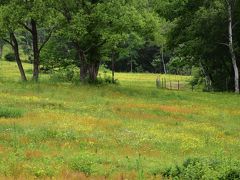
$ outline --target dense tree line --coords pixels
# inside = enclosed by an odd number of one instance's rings
[[[234,90],[239,93],[239,79],[240,37],[236,35],[240,33],[239,21],[240,17],[240,0],[215,0],[209,1],[195,0],[98,0],[0,0],[0,55],[4,43],[11,45],[23,81],[27,80],[19,53],[19,49],[22,48],[33,65],[33,72],[32,79],[38,81],[40,70],[40,66],[45,70],[64,68],[72,65],[79,68],[79,79],[83,81],[87,80],[96,81],[100,65],[104,64],[111,70],[114,82],[114,71],[143,72],[187,74],[191,74],[193,68],[197,69],[194,84],[204,83],[208,90]]]
[[[168,47],[173,50],[173,60],[177,58],[179,62],[181,62],[187,65],[198,67],[200,70],[201,77],[204,77],[207,87],[216,90],[223,90],[234,89],[238,94],[239,90],[239,72],[238,72],[240,53],[239,49],[240,41],[238,34],[240,33],[239,23],[240,17],[240,2],[237,0],[214,0],[210,1],[194,0],[188,0],[178,6],[176,14],[172,15],[165,14],[165,18],[174,19],[174,26],[168,36]]]
[[[97,0],[85,0],[81,1],[77,0],[48,0],[50,1],[36,0],[27,1],[21,0],[1,1],[1,15],[0,20],[2,40],[11,45],[14,51],[15,57],[21,73],[22,79],[26,81],[26,77],[21,64],[21,60],[19,54],[19,44],[21,40],[19,37],[24,37],[26,42],[30,40],[30,44],[33,57],[33,78],[36,82],[38,79],[40,66],[43,62],[39,59],[43,59],[46,66],[49,62],[53,67],[65,64],[75,64],[80,70],[80,79],[84,80],[88,78],[94,82],[97,77],[100,63],[107,59],[115,60],[122,52],[127,53],[134,50],[130,47],[134,41],[135,46],[139,46],[145,42],[154,40],[154,31],[159,27],[159,21],[156,14],[152,11],[147,9],[148,2],[143,0],[140,4],[136,1],[112,0],[105,1]]]

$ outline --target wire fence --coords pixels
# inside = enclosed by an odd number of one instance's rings
[[[174,80],[163,78],[157,77],[156,82],[156,87],[160,89],[176,90],[183,90],[187,87],[186,86],[187,83],[180,80]],[[194,88],[192,85],[192,92]]]

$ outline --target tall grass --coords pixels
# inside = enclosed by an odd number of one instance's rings
[[[121,84],[115,85],[107,85],[97,86],[84,84],[58,83],[49,83],[49,75],[42,75],[39,83],[28,82],[24,83],[19,82],[19,73],[15,63],[0,62],[0,112],[2,111],[0,118],[0,178],[31,179],[35,178],[76,179],[93,178],[104,179],[152,179],[189,177],[194,172],[197,178],[199,170],[208,177],[213,172],[215,177],[231,177],[239,172],[234,162],[240,162],[239,148],[240,144],[240,112],[239,108],[240,97],[234,94],[222,93],[209,93],[185,91],[169,91],[156,88],[156,74],[137,74],[117,73],[116,76]],[[186,161],[192,163],[182,163],[190,157],[199,161]],[[23,64],[26,70],[31,69],[31,64]],[[189,77],[183,77],[182,81],[186,82]],[[31,77],[31,71],[27,71],[27,75]],[[221,157],[228,159],[227,161],[221,159]],[[210,162],[204,159],[212,159]],[[213,165],[216,160],[217,166]],[[174,75],[169,77],[175,79]]]
[[[19,109],[7,107],[0,107],[0,118],[18,118],[23,116],[24,112],[22,109]]]

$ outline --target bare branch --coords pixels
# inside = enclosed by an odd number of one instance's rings
[[[41,46],[40,47],[38,51],[40,53],[42,49],[45,45],[50,39],[55,28],[56,27],[52,28],[48,35],[45,39]]]
[[[237,24],[238,26],[239,22],[238,20],[232,27],[233,30],[236,26]]]
[[[32,33],[32,29],[25,24],[21,22],[18,23],[21,25],[27,30],[31,33]]]
[[[227,43],[219,43],[217,44],[223,45],[229,47],[229,44]]]
[[[97,44],[92,44],[89,48],[84,51],[84,53],[88,52],[89,51],[93,48],[97,48],[97,47],[101,46],[106,43],[106,40],[103,40],[103,41]]]
[[[13,47],[13,45],[11,41],[7,39],[3,38],[2,39],[2,40],[9,44]]]

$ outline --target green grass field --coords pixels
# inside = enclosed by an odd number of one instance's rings
[[[163,178],[163,173],[167,168],[176,164],[181,164],[188,158],[215,159],[225,162],[240,162],[240,96],[234,94],[220,93],[206,93],[197,91],[193,92],[189,90],[179,91],[174,91],[157,89],[155,84],[156,74],[137,74],[117,73],[117,78],[121,84],[117,85],[87,85],[64,83],[52,83],[47,75],[42,75],[40,83],[19,83],[19,76],[16,64],[0,61],[0,178],[24,179],[41,178],[70,179],[159,179]],[[169,76],[165,78],[180,80],[185,83],[190,77]],[[31,76],[29,63],[24,65],[29,77]],[[214,177],[213,171],[210,167],[209,174]],[[229,167],[231,163],[227,163],[223,166]],[[235,168],[240,168],[233,163]]]

